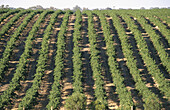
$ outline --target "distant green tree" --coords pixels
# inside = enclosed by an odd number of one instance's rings
[[[139,8],[142,9],[146,9],[143,7]]]
[[[77,4],[74,8],[73,6],[73,11],[76,12],[78,10],[82,10]]]
[[[4,5],[1,5],[1,8],[4,8]]]
[[[6,5],[6,8],[9,8],[9,5]]]

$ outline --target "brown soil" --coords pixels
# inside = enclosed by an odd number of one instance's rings
[[[97,49],[98,49],[100,53],[99,52],[100,56],[100,61],[102,72],[103,77],[104,75],[104,80],[105,84],[104,86],[107,98],[108,104],[108,108],[112,110],[115,109],[117,109],[119,106],[119,100],[118,95],[115,90],[116,88],[113,83],[110,71],[109,70],[108,61],[108,57],[106,53],[106,45],[104,39],[105,39],[103,33],[102,26],[101,28],[99,17],[95,15],[94,16],[94,27],[98,36],[96,40],[97,40]]]
[[[75,17],[76,19],[75,15],[71,14],[69,17],[68,26],[67,26],[68,28],[66,34],[65,40],[66,44],[65,46],[64,61],[64,72],[62,84],[61,101],[60,110],[65,110],[64,105],[65,105],[65,101],[68,97],[68,96],[72,94],[73,90],[73,84],[72,86],[73,82],[72,78],[73,74],[73,64],[72,60],[73,52],[72,53],[73,47],[73,37],[74,27]]]
[[[145,40],[148,47],[148,49],[152,58],[153,58],[156,63],[156,66],[157,64],[160,70],[163,74],[166,79],[169,80],[170,78],[169,74],[166,69],[162,64],[161,60],[157,51],[154,46],[152,41],[146,32],[142,27],[140,23],[136,20],[135,21],[133,17],[131,17],[135,22],[135,24],[139,27],[137,28],[141,31],[143,38],[144,36],[144,40]]]
[[[11,36],[19,26],[22,22],[23,20],[23,19],[28,15],[26,14],[22,16],[12,25],[12,28],[11,26],[7,33],[5,33],[5,36],[4,34],[0,40],[0,57],[1,59],[3,54],[6,44],[7,46],[7,41],[9,41]]]
[[[135,58],[137,62],[137,64],[136,64],[138,68],[140,71],[141,77],[145,83],[148,88],[155,94],[158,95],[158,96],[160,100],[162,104],[163,102],[163,105],[166,105],[168,103],[167,100],[168,99],[163,98],[163,95],[157,87],[157,85],[153,78],[149,73],[147,70],[147,68],[140,54],[139,53],[140,50],[137,46],[137,44],[133,34],[130,33],[132,33],[127,27],[126,29],[127,25],[124,21],[124,26],[126,27],[124,27],[126,32],[129,32],[127,33],[128,37],[128,41],[131,45],[132,46],[133,56],[135,56]],[[121,19],[123,20],[122,17]]]
[[[44,75],[42,79],[41,86],[40,84],[40,89],[38,91],[39,95],[37,99],[37,103],[39,104],[35,105],[34,109],[39,110],[39,109],[41,110],[46,108],[46,104],[47,105],[49,100],[48,99],[48,95],[50,94],[51,86],[53,82],[53,74],[55,66],[54,63],[55,65],[55,56],[56,51],[57,47],[56,49],[57,37],[56,39],[58,32],[59,31],[55,29],[58,28],[59,28],[62,22],[62,19],[64,15],[63,14],[59,15],[55,24],[54,25],[53,35],[50,36],[49,43],[49,49],[48,58],[46,70]]]
[[[3,77],[6,77],[4,78],[0,81],[1,88],[0,86],[0,94],[5,90],[6,90],[9,84],[9,82],[12,78],[13,76],[12,72],[13,74],[16,68],[17,63],[18,65],[19,58],[21,54],[20,50],[19,52],[20,48],[24,48],[24,46],[20,44],[22,43],[18,41],[22,40],[20,39],[21,37],[16,41],[15,47],[16,46],[13,51],[8,64],[8,68],[5,68],[4,75]],[[25,14],[24,16],[19,19],[14,25],[17,24],[17,26],[15,26],[15,29],[11,30],[10,33],[7,34],[11,35],[12,35],[12,34],[21,23],[22,21],[26,16]],[[3,50],[4,52],[5,48],[6,43],[5,45],[5,43],[10,39],[9,37],[6,39],[4,39],[0,41],[1,45],[0,44],[0,48],[1,52]],[[2,57],[2,53],[0,53],[1,55]]]
[[[121,42],[118,35],[116,30],[114,26],[113,27],[113,22],[111,17],[107,16],[106,16],[108,24],[109,22],[110,27],[110,31],[113,36],[114,44],[116,52],[116,58],[119,65],[119,67],[123,77],[124,77],[124,83],[127,89],[131,92],[132,98],[137,110],[145,109],[143,107],[143,102],[142,98],[139,94],[139,91],[135,89],[135,83],[133,78],[129,71],[128,67],[126,65],[126,58],[124,56],[121,45]],[[123,23],[122,24],[123,26]]]
[[[81,30],[81,34],[82,40],[80,42],[80,46],[82,49],[81,48],[82,59],[83,67],[82,65],[83,79],[84,93],[87,98],[87,109],[92,109],[91,107],[91,103],[94,102],[95,98],[94,100],[94,82],[93,78],[92,71],[90,63],[90,47],[88,35],[87,36],[88,30],[88,19],[87,15],[82,15],[82,21],[81,26],[82,24]]]
[[[10,15],[0,23],[0,32],[2,28],[6,23],[8,23],[9,22],[11,18],[15,16],[17,14],[13,14],[11,15]]]
[[[170,24],[166,23],[168,22],[163,20],[157,16],[153,16],[156,18],[160,21],[165,25],[167,29],[170,29]]]
[[[32,27],[32,26],[37,19],[38,15],[34,16],[33,18],[28,24],[23,31],[21,35],[18,40],[16,40],[15,46],[13,50],[12,55],[10,58],[9,63],[9,67],[7,71],[7,73],[8,73],[10,74],[5,74],[5,79],[1,81],[4,85],[5,83],[8,84],[11,79],[13,76],[14,75],[10,72],[14,72],[15,69],[14,69],[18,63],[19,61],[20,56],[23,52],[24,51],[24,47],[25,43],[24,42],[26,39],[27,35],[31,29]]]
[[[33,80],[34,75],[36,72],[36,66],[37,62],[36,62],[38,58],[39,54],[38,53],[41,47],[42,37],[44,36],[42,36],[44,31],[48,24],[50,17],[50,15],[47,15],[47,16],[44,23],[41,24],[43,25],[41,25],[39,30],[38,31],[38,32],[37,36],[33,42],[32,54],[31,58],[28,59],[29,61],[27,65],[26,71],[25,75],[28,75],[26,76],[24,81],[20,81],[21,86],[20,89],[15,91],[16,94],[15,99],[11,99],[12,101],[11,105],[8,105],[8,108],[13,108],[13,109],[17,108],[19,104],[24,96],[26,92],[26,90],[27,90],[31,87]],[[31,28],[37,19],[38,19],[39,15],[39,14],[35,16],[34,15],[35,19],[30,20],[32,21],[32,25],[31,27],[31,24],[28,24],[28,29],[30,28],[31,30],[30,26]],[[26,31],[28,32],[30,31]],[[27,33],[26,35],[28,35]]]
[[[53,27],[53,31],[49,37],[49,45],[47,65],[43,76],[41,82],[36,98],[36,102],[33,104],[32,109],[41,110],[45,109],[49,101],[48,96],[50,94],[51,86],[53,83],[53,74],[55,66],[55,59],[57,47],[56,43],[58,35],[64,14],[60,14],[57,19]],[[20,88],[13,93],[15,93],[11,98],[11,104],[8,104],[5,109],[17,109],[19,104],[22,100],[25,95],[26,91],[32,86],[32,84],[36,70],[37,61],[39,56],[39,50],[41,49],[41,45],[44,32],[49,23],[52,14],[48,14],[37,32],[35,38],[32,43],[33,46],[31,56],[28,60],[29,60],[26,67],[26,71],[24,75],[24,79],[20,83]],[[111,74],[109,70],[108,60],[106,44],[104,40],[104,36],[99,17],[94,14],[93,18],[94,28],[96,31],[97,36],[96,41],[97,48],[99,51],[99,62],[101,65],[101,70],[104,82],[104,87],[108,103],[108,109],[112,110],[120,107],[119,97],[114,84],[113,83]],[[83,76],[82,80],[83,86],[83,92],[87,98],[87,104],[86,109],[90,109],[94,108],[92,103],[95,101],[93,72],[92,72],[90,60],[90,47],[88,35],[88,16],[84,14],[82,15],[81,30],[81,38],[79,42],[79,45],[81,48],[82,69]],[[67,29],[65,36],[65,43],[64,62],[64,66],[62,79],[61,84],[62,85],[61,92],[61,98],[59,106],[60,110],[64,110],[65,101],[73,92],[73,78],[72,80],[73,72],[73,60],[72,62],[73,53],[72,51],[74,47],[73,44],[73,37],[75,18],[76,18],[74,14],[70,14]],[[113,37],[114,44],[116,53],[115,57],[118,63],[118,67],[124,80],[125,87],[130,91],[133,99],[134,105],[135,110],[144,110],[142,97],[136,89],[134,80],[126,64],[126,59],[122,50],[121,41],[115,28],[113,24],[112,18],[110,16],[106,16],[106,20],[110,26],[110,31]],[[157,87],[157,84],[154,79],[149,73],[145,64],[140,54],[139,55],[140,50],[138,47],[136,40],[134,36],[127,26],[126,22],[120,17],[121,21],[120,23],[124,26],[125,31],[128,36],[128,42],[132,47],[133,55],[137,62],[136,64],[140,72],[141,77],[147,86],[153,93],[157,95],[159,99],[163,106],[163,110],[168,110],[169,105],[168,101],[160,91]],[[5,69],[5,74],[3,79],[0,83],[0,95],[7,89],[15,71],[20,57],[24,51],[25,45],[24,41],[25,41],[34,24],[37,20],[41,14],[36,14],[32,19],[25,28],[20,36],[16,41],[15,46],[10,57],[9,64],[8,68]],[[132,17],[130,18],[134,21],[137,26],[138,24],[138,29],[142,32],[142,36],[146,42],[151,56],[154,59],[160,70],[167,80],[170,80],[169,74],[163,66],[158,54],[150,38],[146,32],[136,20]],[[2,38],[0,41],[0,58],[2,58],[2,55],[5,49],[5,47],[11,36],[22,22],[27,15],[26,13],[15,22],[15,23]],[[169,54],[169,45],[164,37],[160,31],[159,31],[154,23],[150,22],[148,18],[146,18],[148,22],[154,29],[160,37],[161,41],[164,45],[164,47]],[[14,16],[17,14],[13,14],[6,18],[0,25],[0,29]],[[167,23],[162,20],[158,18],[163,24],[167,26],[167,29],[170,29]]]
[[[165,36],[162,35],[161,31],[160,31],[158,26],[157,26],[152,22],[150,21],[148,17],[145,17],[145,19],[149,25],[150,24],[153,28],[154,31],[155,29],[155,33],[160,36],[160,40],[163,45],[165,49],[166,50],[170,47],[167,40],[166,40]],[[170,55],[170,51],[167,51],[169,53]]]

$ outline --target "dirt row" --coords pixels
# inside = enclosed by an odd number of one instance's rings
[[[26,74],[25,80],[20,82],[21,86],[20,89],[15,91],[16,96],[13,96],[16,98],[11,98],[12,102],[7,108],[9,109],[16,108],[21,100],[24,96],[26,91],[30,86],[31,88],[31,81],[32,83],[31,79],[33,79],[33,74],[35,73],[34,69],[35,71],[36,59],[37,59],[39,55],[34,51],[36,51],[36,47],[40,48],[41,46],[41,41],[37,38],[40,38],[40,40],[43,34],[44,29],[42,28],[44,28],[48,25],[47,23],[47,19],[48,21],[50,16],[48,15],[46,20],[44,24],[42,24],[38,32],[37,36],[33,42],[33,47],[32,51],[33,49],[32,55],[30,59],[29,60],[28,58],[29,62],[27,65],[26,71],[25,76]],[[16,42],[16,46],[13,51],[13,57],[11,57],[10,64],[11,62],[13,69],[14,67],[14,70],[10,72],[10,76],[6,76],[9,78],[11,76],[12,79],[13,75],[13,74],[16,68],[17,63],[18,64],[20,56],[23,53],[24,49],[24,45],[25,45],[24,41],[25,41],[27,36],[28,36],[29,31],[31,30],[34,23],[35,23],[39,16],[39,14],[37,14],[37,16],[36,14],[27,26],[26,26],[25,30],[24,30],[22,35]],[[10,78],[9,81],[11,80]],[[39,50],[38,48],[37,50]],[[32,60],[32,64],[31,62]]]
[[[121,72],[123,77],[124,77],[124,82],[125,86],[131,93],[133,101],[136,107],[136,109],[143,109],[143,102],[142,98],[139,94],[138,95],[139,91],[135,89],[135,83],[132,76],[129,71],[128,67],[126,65],[126,57],[125,59],[124,54],[122,50],[121,41],[119,38],[118,34],[113,24],[113,22],[114,22],[110,16],[106,16],[107,21],[110,26],[110,31],[113,36],[113,39],[116,53],[116,59],[119,65],[119,68]],[[122,24],[123,26],[123,23]]]
[[[149,50],[151,56],[154,60],[158,66],[160,70],[163,74],[165,78],[170,79],[169,73],[168,72],[164,66],[162,64],[161,60],[157,51],[154,46],[152,41],[150,37],[142,27],[140,23],[138,21],[134,20],[134,17],[131,17],[132,21],[133,19],[135,23],[138,27],[138,28],[141,32],[144,39],[145,40]],[[169,48],[169,47],[166,40],[165,39],[160,41],[164,42],[163,43],[165,47],[165,49],[168,48]],[[155,25],[150,23],[150,21],[147,22],[152,26],[153,26],[153,30],[155,26],[156,27]],[[164,37],[160,35],[160,39],[161,39]],[[162,33],[157,30],[155,30],[159,32],[157,33]]]
[[[170,24],[167,23],[167,21],[165,21],[159,17],[155,15],[154,17],[158,19],[158,20],[162,22],[162,24],[164,24],[168,30],[169,28],[170,30]]]
[[[54,33],[50,36],[49,43],[49,49],[48,58],[47,65],[44,76],[43,75],[42,81],[40,87],[40,89],[38,91],[39,94],[37,98],[36,99],[37,104],[34,107],[34,109],[42,109],[46,108],[46,104],[47,105],[49,101],[48,98],[49,93],[50,95],[51,86],[53,83],[53,74],[55,66],[54,63],[55,65],[55,58],[57,47],[56,45],[57,41],[57,36],[62,22],[62,18],[65,16],[62,14],[60,14],[57,18],[57,19],[53,27],[53,32],[51,33]]]
[[[160,31],[158,26],[156,24],[155,25],[153,21],[152,23],[148,17],[144,17],[147,22],[147,24],[151,25],[152,26],[154,31],[155,31],[156,34],[160,36],[160,40],[166,50],[168,50],[166,49],[170,47],[169,46],[168,42],[165,37],[165,36],[162,35],[161,31]]]
[[[15,45],[11,56],[8,64],[9,65],[5,72],[5,76],[3,77],[5,77],[1,82],[2,86],[3,84],[2,88],[3,86],[5,87],[2,89],[0,90],[4,91],[7,86],[8,85],[10,80],[12,79],[13,75],[13,74],[15,71],[17,63],[18,65],[19,59],[24,50],[24,45],[25,45],[24,41],[25,41],[28,34],[31,29],[33,24],[34,24],[37,19],[39,15],[40,14],[38,14],[33,17],[33,18],[28,24],[23,31],[21,37],[20,35],[18,40],[17,38]]]
[[[126,33],[129,37],[128,38],[128,42],[131,44],[133,52],[133,57],[134,55],[137,62],[137,66],[140,71],[141,77],[143,81],[144,81],[146,85],[151,91],[157,95],[158,95],[158,97],[160,101],[163,105],[163,107],[167,107],[166,106],[168,103],[167,99],[164,98],[163,95],[157,87],[157,83],[155,82],[154,81],[153,77],[151,76],[147,70],[147,68],[140,54],[139,53],[140,49],[138,47],[135,39],[133,34],[130,33],[132,33],[127,26],[127,25],[122,18],[121,16],[120,18],[121,22],[122,22],[125,29]],[[141,34],[145,35],[144,38],[144,39],[147,43],[147,45],[149,49],[151,55],[154,60],[156,60],[157,65],[159,65],[159,68],[164,75],[164,76],[168,76],[167,73],[167,72],[163,66],[160,65],[161,61],[157,59],[160,57],[157,55],[155,47],[153,45],[151,40],[149,36],[147,36],[147,34],[145,30],[141,28],[139,23],[137,23],[135,24],[139,26],[139,30],[144,33]],[[155,50],[155,52],[152,51]],[[157,63],[158,61],[159,63],[159,64]],[[147,42],[148,41],[150,42]]]
[[[35,72],[36,74],[36,69],[37,61],[39,56],[39,52],[41,48],[41,44],[44,32],[49,23],[51,15],[52,14],[48,14],[45,18],[45,21],[42,23],[41,24],[36,36],[34,40],[33,39],[33,43],[32,46],[33,44],[31,56],[28,60],[29,60],[29,61],[27,65],[27,66],[26,70],[27,69],[25,80],[24,80],[20,82],[21,86],[21,87],[20,91],[15,91],[19,94],[17,94],[18,98],[13,101],[14,103],[14,104],[13,108],[17,108],[22,99],[25,95],[26,92],[32,85],[33,80],[34,76]],[[39,96],[38,94],[37,98]]]
[[[81,48],[82,60],[83,65],[82,67],[83,77],[83,81],[84,93],[87,98],[87,108],[91,109],[89,108],[91,108],[91,103],[94,102],[95,98],[94,97],[94,82],[93,75],[90,62],[90,47],[88,35],[88,16],[84,14],[83,16],[82,14],[82,21],[81,26],[82,24],[81,31],[81,36],[82,40],[80,42],[80,46],[82,49]]]
[[[104,79],[103,79],[105,84],[104,86],[105,90],[108,103],[108,108],[111,109],[117,109],[119,106],[119,100],[117,92],[115,90],[116,88],[114,84],[113,83],[111,74],[109,69],[108,62],[108,57],[106,53],[106,44],[104,40],[105,40],[103,33],[103,32],[99,18],[97,15],[94,15],[93,19],[94,23],[94,27],[98,36],[96,40],[97,40],[97,49],[98,49],[100,53],[99,52],[100,56],[100,61],[102,72],[101,70],[103,77],[104,75]]]
[[[19,18],[9,29],[7,33],[5,33],[5,36],[4,34],[0,40],[0,58],[2,58],[2,55],[4,51],[6,44],[7,46],[7,41],[9,41],[11,36],[20,25],[24,19],[28,14],[25,14]]]
[[[118,96],[115,85],[113,83],[110,71],[109,72],[108,57],[106,51],[106,44],[104,40],[103,30],[98,16],[93,13],[93,21],[97,36],[96,40],[97,48],[99,51],[99,63],[101,64],[102,74],[104,78],[104,87],[106,94],[108,105],[108,109],[116,109],[120,107],[120,104]],[[50,35],[49,44],[49,49],[47,65],[44,76],[42,77],[42,81],[36,97],[36,102],[33,109],[44,109],[49,102],[48,97],[51,87],[53,83],[53,74],[55,66],[55,57],[57,48],[56,45],[58,32],[60,31],[60,28],[64,14],[60,14],[57,19],[54,25],[52,34]],[[11,98],[11,104],[7,105],[7,109],[17,109],[19,104],[24,96],[27,90],[31,87],[36,69],[37,62],[39,55],[39,51],[41,48],[41,44],[44,32],[50,21],[51,14],[48,14],[43,22],[40,27],[35,38],[32,43],[33,45],[31,56],[32,57],[28,59],[29,61],[26,67],[26,73],[25,80],[20,81],[21,86],[20,89],[15,91],[15,96]],[[82,15],[81,30],[81,40],[79,41],[79,45],[81,48],[82,57],[81,57],[83,65],[82,67],[83,77],[83,91],[87,98],[87,109],[92,109],[92,104],[95,100],[94,91],[94,84],[93,73],[91,68],[90,59],[90,47],[88,35],[88,16],[84,14]],[[70,14],[67,29],[65,36],[65,43],[66,41],[64,56],[64,72],[61,83],[62,87],[61,91],[60,110],[64,110],[65,101],[73,92],[73,82],[72,78],[73,74],[73,63],[72,59],[73,53],[73,37],[75,21],[76,16],[74,14]],[[110,31],[113,37],[114,44],[116,53],[116,59],[119,65],[119,70],[121,71],[121,75],[125,78],[124,83],[126,87],[131,93],[133,100],[137,110],[144,110],[142,97],[139,92],[135,87],[135,83],[131,74],[126,64],[126,59],[122,50],[121,41],[115,28],[112,22],[114,22],[110,16],[106,16],[106,20],[110,26]],[[138,48],[137,43],[131,31],[127,26],[126,22],[125,22],[120,15],[120,22],[124,28],[126,33],[128,36],[128,42],[132,47],[133,55],[137,61],[136,65],[140,71],[141,78],[142,78],[148,88],[159,97],[160,101],[165,109],[168,103],[168,102],[161,93],[157,87],[152,77],[149,73],[145,64],[140,54],[139,53],[140,49]],[[10,58],[9,65],[6,71],[4,80],[2,80],[0,89],[0,93],[7,89],[9,82],[12,78],[21,55],[24,50],[25,40],[33,25],[36,21],[40,15],[37,13],[23,31],[22,34],[16,42],[15,47]],[[169,78],[167,72],[161,63],[159,56],[156,51],[149,36],[147,35],[146,31],[142,29],[141,25],[135,20],[135,23],[139,28],[147,44],[150,53],[152,57],[155,61],[161,71],[168,80]],[[3,47],[9,39],[18,26],[22,23],[22,20],[28,15],[23,15],[10,29],[6,35],[6,39],[3,39],[0,41],[1,45],[0,49],[2,54],[4,49]]]
[[[2,79],[0,83],[1,87],[0,88],[0,93],[2,93],[8,86],[10,80],[12,79],[14,70],[15,70],[15,65],[16,67],[17,61],[15,60],[19,59],[19,49],[17,49],[17,46],[21,45],[19,44],[21,43],[17,43],[18,42],[22,39],[19,39],[22,37],[18,37],[20,38],[16,41],[16,42],[15,46],[16,45],[13,51],[8,64],[8,68],[5,68],[4,77],[6,77]],[[12,35],[22,22],[22,20],[28,15],[26,14],[19,18],[19,20],[15,22],[13,26],[9,29],[8,33],[5,34],[4,39],[3,37],[0,41],[0,58],[2,58],[3,51],[5,50],[5,47],[7,43],[7,41],[9,41],[11,35]]]
[[[6,18],[0,23],[0,32],[2,28],[6,23],[7,23],[11,20],[10,19],[16,15],[16,14],[17,13],[13,14],[10,15]]]
[[[75,21],[76,16],[72,14],[69,16],[69,20],[67,26],[67,31],[65,35],[65,43],[66,41],[64,56],[64,74],[62,78],[63,79],[62,82],[61,98],[60,110],[65,110],[64,105],[65,105],[65,101],[68,97],[68,96],[72,94],[73,90],[73,78],[72,80],[73,72],[73,63],[72,59],[73,55],[73,36]]]

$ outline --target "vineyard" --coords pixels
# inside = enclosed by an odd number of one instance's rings
[[[0,9],[0,109],[5,110],[24,110],[33,109],[42,110],[46,109],[51,110],[57,109],[62,110],[82,110],[86,109],[91,110],[113,110],[117,109],[126,110],[168,110],[170,107],[170,51],[170,9],[135,10],[89,10],[72,12],[71,10],[61,11],[63,10],[29,10],[17,9],[13,10],[7,9]]]

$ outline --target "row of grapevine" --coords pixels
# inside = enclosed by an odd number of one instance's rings
[[[63,11],[59,10],[55,11],[49,10],[20,10],[0,9],[0,20],[1,26],[0,33],[1,47],[0,49],[2,57],[0,59],[0,109],[34,109],[36,108],[52,110],[57,109],[62,109],[64,101],[64,109],[72,110],[87,109],[100,109],[104,110],[119,107],[117,108],[122,110],[139,109],[153,110],[168,109],[168,106],[170,98],[168,73],[170,72],[169,57],[168,52],[170,39],[169,24],[168,25],[170,13],[169,15],[170,10],[166,9],[158,10],[101,10],[103,11],[95,10],[92,11],[88,10],[82,12],[78,9],[73,15],[75,20],[74,24],[68,24],[69,20],[72,20],[72,10]],[[67,53],[67,46],[71,46],[73,52],[71,61],[73,64],[70,68],[73,74],[70,78],[72,79],[73,92],[69,97],[64,95],[71,92],[64,89],[62,84],[66,85],[64,78],[65,70],[70,63],[66,61]],[[54,65],[52,73],[46,72],[47,66],[47,62]],[[117,59],[120,53],[125,57],[123,63],[122,61],[118,62]],[[40,33],[44,33],[39,36],[43,37],[41,42],[38,41],[34,43],[34,39],[37,39]],[[69,30],[74,33],[69,40],[66,36]],[[144,38],[141,29],[146,31],[149,39]],[[55,53],[53,60],[48,60],[51,55],[51,51]],[[10,63],[14,56],[20,57],[14,62]],[[125,77],[130,74],[132,77],[131,82]],[[148,50],[153,48],[157,51],[152,53]],[[74,25],[74,30],[70,30],[69,25]],[[83,24],[82,21],[82,13],[88,16],[83,18]],[[21,39],[18,47],[14,44]],[[59,21],[62,23],[60,27],[56,27]],[[157,58],[160,59],[160,65],[156,63]],[[101,71],[105,66],[107,67],[106,72]],[[127,32],[127,28],[132,35],[131,37]],[[113,80],[114,88],[110,85]],[[90,51],[86,51],[88,44]],[[92,76],[89,76],[88,72],[92,72]],[[33,71],[32,76],[27,74]],[[27,81],[33,78],[32,83]],[[147,44],[147,40],[152,44],[154,45]],[[156,32],[159,31],[163,36],[160,35]],[[87,72],[88,75],[84,74],[83,71]],[[110,77],[105,73],[109,72]],[[152,27],[152,23],[157,27]],[[59,30],[59,34],[54,33]],[[24,34],[25,38],[22,38],[22,34]],[[102,34],[102,38],[97,36]],[[94,89],[92,92],[88,89]],[[15,24],[19,21],[19,25]],[[29,33],[26,29],[30,29]],[[120,47],[116,50],[116,46]],[[35,56],[31,55],[35,52]],[[127,69],[129,73],[125,73]],[[5,36],[10,33],[10,36]],[[55,40],[58,42],[54,44]],[[83,44],[79,45],[81,41]],[[44,98],[48,95],[47,99]],[[45,30],[43,27],[45,24]],[[43,90],[44,92],[39,94]],[[99,32],[95,30],[100,30]],[[50,37],[55,35],[55,37]],[[5,39],[5,44],[3,43]],[[15,55],[13,56],[13,51]]]
[[[5,19],[12,14],[18,13],[20,10],[12,10],[8,11],[8,12],[3,14],[0,18],[0,23]]]
[[[169,27],[170,25],[170,18],[169,20],[168,16],[156,15],[156,18],[160,20],[161,22],[165,22]]]
[[[120,21],[119,19],[116,15],[115,13],[109,13],[112,18],[113,22],[113,26],[114,25],[116,30],[117,30],[118,35],[121,42],[122,50],[124,54],[125,58],[127,58],[126,64],[129,69],[129,70],[132,75],[133,79],[134,79],[136,88],[143,97],[143,101],[145,102],[144,107],[146,109],[158,109],[156,110],[160,109],[160,106],[158,97],[148,89],[140,76],[140,72],[137,67],[136,62],[137,62],[134,56],[133,55],[133,51],[131,50],[131,46],[132,45],[128,44],[127,36],[128,37],[125,32],[125,30],[121,24],[120,25]]]
[[[29,10],[24,10],[22,11],[21,11],[15,16],[6,24],[3,26],[0,32],[0,40],[2,37],[10,28],[15,22],[16,21],[23,15],[30,12]]]
[[[159,84],[158,87],[165,95],[167,98],[170,97],[169,91],[170,89],[169,90],[169,85],[168,83],[170,82],[168,82],[160,71],[158,67],[155,63],[155,62],[151,57],[146,43],[142,36],[141,32],[138,30],[138,26],[134,24],[134,23],[130,18],[128,15],[123,14],[121,15],[126,22],[131,31],[132,31],[137,42],[138,48],[141,50],[139,51],[143,59],[146,64],[147,68],[149,72],[149,74],[150,74],[154,77],[155,81]]]
[[[169,26],[170,24],[170,18],[169,20],[170,13],[169,15],[170,11],[170,10],[166,9],[164,10],[154,10],[156,11],[152,14],[152,11],[150,11],[151,16],[152,15],[154,15],[163,21],[165,21]]]
[[[170,18],[169,20],[170,13],[169,15],[170,11],[169,9],[160,9],[162,10],[158,9],[153,9],[155,10],[139,10],[141,11],[137,10],[128,10],[127,12],[133,13],[137,13],[142,15],[147,14],[147,15],[151,15],[162,21],[168,23],[166,24],[170,24]],[[122,12],[125,10],[121,10]]]
[[[82,77],[82,70],[81,72],[82,64],[81,57],[80,48],[78,44],[78,40],[79,41],[81,36],[80,33],[81,24],[80,23],[82,19],[81,18],[81,14],[80,10],[77,10],[76,13],[76,19],[74,28],[73,39],[74,44],[73,53],[73,75],[74,75],[73,77],[74,81],[73,85],[73,89],[75,93],[78,92],[82,93],[83,92],[82,89],[83,91],[82,85],[82,81],[81,83]]]
[[[11,54],[11,53],[13,50],[15,43],[15,42],[18,38],[24,29],[32,18],[32,17],[37,13],[33,11],[32,13],[31,13],[24,19],[22,24],[16,29],[14,33],[11,37],[9,41],[8,41],[4,51],[3,54],[2,59],[0,61],[0,78],[1,80],[4,72],[4,69],[8,66],[8,62],[10,58]]]
[[[10,10],[8,9],[1,9],[0,12],[0,14],[6,13]]]
[[[159,34],[158,36],[155,31],[154,31],[152,26],[149,24],[147,24],[146,20],[141,16],[137,14],[136,16],[134,12],[132,15],[136,17],[138,22],[140,23],[143,28],[147,32],[151,39],[153,43],[153,44],[157,51],[162,62],[163,66],[165,66],[169,71],[170,65],[169,66],[170,58],[169,60],[168,55],[165,50],[161,41],[160,40]]]
[[[66,33],[66,29],[70,13],[69,9],[64,15],[63,20],[61,25],[60,30],[58,34],[58,39],[56,45],[57,45],[57,49],[55,59],[55,67],[53,75],[54,77],[54,81],[52,85],[52,88],[50,92],[49,98],[49,102],[47,106],[46,106],[49,110],[51,109],[52,110],[57,108],[60,103],[61,93],[61,86],[60,84],[62,75],[63,75],[64,64],[64,60],[63,55],[64,57],[65,43],[65,36],[64,34]]]
[[[105,39],[107,51],[108,58],[108,62],[110,69],[109,67],[111,74],[112,72],[112,77],[114,85],[116,86],[116,90],[119,95],[118,98],[119,96],[120,102],[120,107],[125,110],[129,110],[133,105],[132,97],[130,91],[129,93],[123,82],[124,80],[124,79],[121,75],[121,73],[118,68],[118,64],[115,58],[115,48],[113,44],[114,44],[114,42],[112,38],[113,37],[110,32],[109,27],[110,29],[109,25],[106,20],[104,15],[100,11],[95,13],[99,16],[101,23]]]
[[[37,62],[36,69],[36,73],[34,75],[33,83],[31,87],[27,90],[26,94],[22,100],[19,105],[19,109],[25,109],[29,108],[34,101],[35,97],[36,99],[36,94],[38,94],[38,90],[40,86],[42,77],[43,77],[46,65],[46,62],[48,58],[48,50],[49,46],[47,45],[49,45],[48,40],[49,42],[49,37],[53,28],[53,26],[55,22],[56,18],[61,11],[59,9],[58,11],[54,11],[56,12],[52,14],[50,21],[45,31],[44,31],[41,47],[41,49],[39,53],[40,54]]]
[[[40,16],[36,22],[33,26],[31,31],[30,31],[26,41],[25,42],[25,47],[24,51],[20,57],[19,61],[19,65],[18,63],[13,77],[9,84],[9,85],[8,89],[4,91],[2,95],[0,97],[0,108],[1,108],[7,104],[12,96],[12,94],[20,85],[20,81],[23,77],[25,73],[26,65],[28,61],[27,59],[31,56],[30,55],[32,48],[32,42],[40,26],[40,23],[43,22],[43,21],[45,17],[48,13],[48,11],[44,11]]]
[[[106,109],[107,107],[107,101],[105,95],[106,97],[106,94],[104,90],[104,84],[103,77],[101,73],[101,66],[98,61],[99,59],[99,52],[96,47],[96,40],[97,36],[94,29],[93,16],[91,11],[87,11],[86,13],[88,16],[88,34],[90,46],[90,50],[91,54],[90,57],[91,57],[90,61],[93,73],[93,78],[95,82],[95,91],[94,89],[95,93],[95,97],[96,99],[94,103],[95,105],[95,109]]]
[[[80,24],[82,20],[81,15],[80,9],[79,11],[78,9],[75,13],[76,15],[76,19],[74,28],[73,39],[74,44],[73,53],[73,81],[74,81],[73,84],[73,91],[74,91],[72,95],[67,99],[66,100],[66,105],[65,103],[66,108],[71,110],[78,109],[82,109],[84,110],[85,108],[86,102],[86,98],[84,94],[83,95],[82,79],[82,65],[80,49],[78,41],[80,40],[81,36],[80,30],[81,26],[81,24]],[[79,105],[76,105],[76,103],[79,103]]]
[[[164,37],[165,37],[169,44],[170,44],[170,36],[169,38],[170,34],[170,30],[168,29],[167,28],[164,24],[152,15],[153,16],[146,14],[143,15],[149,17],[149,20],[155,24],[157,27],[158,25],[158,29]],[[170,71],[169,69],[168,71]],[[170,70],[170,67],[169,68]]]

